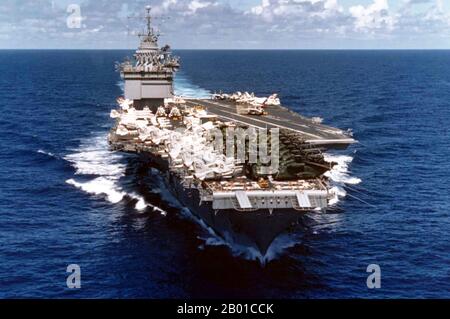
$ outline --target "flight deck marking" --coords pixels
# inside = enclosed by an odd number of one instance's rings
[[[315,140],[306,140],[305,142],[313,144],[323,145],[324,144],[350,144],[355,143],[355,140],[350,138],[342,139],[344,138],[330,139],[319,138]],[[243,124],[248,125],[259,128],[267,128],[267,122],[262,122],[266,125],[264,127],[253,124],[249,122],[245,122],[241,120],[232,117],[228,117],[222,114],[218,114],[210,110],[211,113],[216,115],[224,119],[235,121]],[[185,103],[189,103],[194,106],[200,104],[204,101],[195,100],[195,101],[189,100]],[[317,138],[317,136],[298,130],[290,128],[285,128],[303,134],[311,135]],[[268,123],[272,126],[284,127],[283,126],[270,123]],[[248,120],[252,120],[256,121],[256,119],[248,118]],[[238,114],[230,113],[229,114],[234,116]]]
[[[307,135],[314,137],[320,140],[323,139],[322,137],[296,129],[284,126],[283,125],[271,122],[263,121],[256,119],[248,117],[234,113],[232,113],[222,110],[218,110],[219,113],[222,112],[230,115],[248,119],[248,120],[260,122],[265,124],[266,125],[262,127],[248,122],[241,121],[235,118],[226,117],[226,116],[218,114],[215,114],[220,116],[222,116],[221,117],[233,120],[249,125],[261,128],[266,128],[267,124],[290,130]],[[187,103],[196,104],[206,103],[207,104],[215,104],[208,102],[202,101],[197,102],[187,101]],[[214,114],[215,113],[213,110],[209,110],[210,112]],[[216,106],[220,106],[220,103],[219,105]]]
[[[294,126],[298,128],[290,128],[277,123],[275,122],[283,121],[283,119],[278,117],[280,120],[276,119],[273,115],[266,116],[266,118],[271,119],[273,122],[267,121],[263,121],[244,115],[236,113],[230,113],[224,110],[219,110],[219,111],[234,115],[240,116],[246,118],[250,120],[258,121],[266,124],[269,123],[275,126],[292,130],[299,132],[321,139],[325,138],[324,136],[320,136],[305,132],[300,130],[300,127],[309,128],[310,126],[293,122],[289,122]],[[337,130],[335,131],[330,128],[324,128],[319,125],[315,124],[315,129],[320,132],[331,135],[342,134],[342,130]],[[197,100],[199,104],[201,103],[210,104],[219,107],[223,108],[224,107],[229,108],[233,108],[229,105],[225,104],[221,104],[216,102],[200,100]],[[307,121],[309,120],[301,117],[301,120]],[[342,140],[341,138],[337,140]]]
[[[341,130],[330,128],[332,127],[320,127],[324,125],[315,124],[316,129],[325,133],[333,135],[338,134],[342,134]],[[233,110],[235,105],[237,111],[239,104],[233,105],[224,103],[222,104],[217,102],[202,100],[198,100],[200,104],[201,102],[214,105],[221,107],[225,107]],[[272,120],[274,125],[278,125],[281,127],[283,126],[280,124],[275,124],[276,121],[281,122],[285,121],[288,119],[284,118],[284,119],[278,116],[273,116],[275,115],[268,113],[265,117]],[[305,124],[301,124],[288,120],[292,124],[293,126],[309,128],[309,126]],[[310,119],[304,117],[299,114],[295,113],[292,115],[299,117],[300,120],[305,121],[310,121]],[[284,112],[289,113],[292,112],[284,107],[281,107],[281,110],[277,110]],[[236,112],[236,114],[244,117],[251,118],[247,116]],[[309,133],[304,132],[307,134]]]
[[[222,117],[227,119],[231,119],[245,124],[261,128],[267,128],[267,126],[273,126],[290,130],[317,138],[318,139],[322,139],[321,137],[313,134],[302,131],[298,129],[287,127],[280,124],[275,123],[267,121],[264,121],[248,117],[234,113],[232,113],[222,110],[217,110],[216,114]],[[228,114],[232,116],[237,116],[242,118],[247,119],[250,121],[260,122],[264,124],[264,126],[258,126],[253,123],[242,121],[244,120],[239,120],[233,117],[228,117],[217,113],[219,113],[222,112]],[[214,110],[209,109],[210,113],[215,113]]]

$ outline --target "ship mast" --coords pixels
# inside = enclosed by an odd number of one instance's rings
[[[156,108],[164,104],[164,99],[173,97],[173,80],[174,74],[180,66],[178,58],[171,55],[170,46],[166,45],[160,49],[158,45],[159,33],[152,27],[151,6],[145,6],[146,14],[144,18],[146,22],[146,30],[138,34],[141,42],[134,55],[134,61],[126,61],[118,66],[122,77],[125,81],[125,98],[133,101],[134,107],[139,110],[147,106],[151,108]]]
[[[150,34],[151,26],[151,17],[150,13],[151,9],[151,6],[146,6],[147,16],[146,14],[147,26],[148,34]]]
[[[146,21],[146,29],[143,33],[139,33],[138,35],[141,39],[142,42],[150,42],[156,46],[158,45],[157,42],[158,42],[159,34],[160,33],[156,32],[152,26],[151,7],[152,6],[146,6],[145,11],[146,9],[146,14],[144,18]]]

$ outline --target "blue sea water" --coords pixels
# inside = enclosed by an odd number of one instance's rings
[[[147,172],[133,157],[108,152],[106,137],[112,123],[109,113],[122,93],[120,76],[114,71],[114,62],[132,53],[125,51],[0,51],[0,297],[115,298],[175,298],[252,297],[275,298],[415,298],[450,297],[449,188],[450,156],[450,51],[179,51],[182,67],[175,86],[179,93],[200,96],[216,91],[254,91],[258,96],[278,92],[284,104],[305,115],[323,117],[325,123],[345,129],[351,128],[360,143],[343,152],[328,155],[340,160],[341,168],[333,177],[342,195],[334,210],[326,214],[310,214],[302,227],[281,237],[274,247],[271,258],[264,266],[251,255],[222,243],[191,218],[168,193],[156,172]],[[70,264],[80,264],[82,289],[69,290],[66,286],[66,267]],[[369,290],[366,285],[368,264],[378,264],[381,268],[381,289]]]

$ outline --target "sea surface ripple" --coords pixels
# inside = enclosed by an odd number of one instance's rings
[[[351,128],[360,143],[345,151],[326,154],[339,161],[340,167],[332,177],[342,195],[328,214],[312,213],[305,217],[303,225],[279,238],[269,259],[263,265],[252,255],[223,243],[189,215],[166,190],[158,173],[145,167],[134,156],[112,153],[108,150],[106,138],[112,123],[108,113],[122,93],[120,76],[114,71],[114,62],[132,53],[127,51],[0,51],[0,135],[0,297],[147,298],[194,298],[235,297],[258,298],[415,298],[450,297],[449,189],[450,51],[179,51],[183,66],[176,83],[177,92],[201,97],[215,91],[253,91],[258,95],[279,94],[284,104],[305,115],[323,117],[325,123],[345,129]],[[81,266],[83,288],[71,290],[66,287],[66,266],[74,263]],[[382,289],[369,290],[366,285],[368,264],[379,264],[382,272]]]

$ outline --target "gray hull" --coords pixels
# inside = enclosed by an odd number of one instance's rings
[[[166,182],[174,196],[197,217],[206,223],[206,225],[213,229],[215,233],[229,243],[236,244],[247,247],[252,247],[259,251],[263,257],[272,243],[277,236],[284,232],[292,226],[298,223],[299,219],[303,213],[292,209],[275,209],[271,215],[267,209],[245,212],[238,211],[230,209],[217,211],[215,212],[210,202],[200,203],[200,198],[199,193],[196,189],[190,188],[185,188],[178,183],[177,177],[173,176],[167,176]]]

